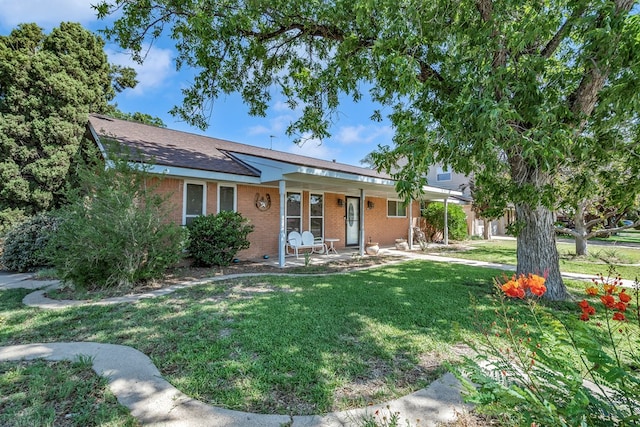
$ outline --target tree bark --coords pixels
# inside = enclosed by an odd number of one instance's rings
[[[547,291],[545,297],[551,300],[565,300],[568,294],[560,273],[552,211],[547,208],[539,205],[534,207],[524,204],[516,204],[516,213],[518,221],[524,225],[517,236],[517,274],[525,274],[532,273],[546,276]]]
[[[575,240],[575,247],[576,255],[581,256],[587,256],[587,236],[588,232],[587,227],[585,223],[585,208],[584,203],[578,203],[574,219],[574,228],[575,232],[574,236]]]
[[[485,218],[483,218],[483,236],[484,240],[491,240],[492,236],[491,227],[491,221]]]

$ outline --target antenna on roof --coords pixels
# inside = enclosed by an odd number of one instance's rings
[[[270,147],[271,151],[273,149],[272,146],[273,138],[277,137],[274,135],[270,135]]]

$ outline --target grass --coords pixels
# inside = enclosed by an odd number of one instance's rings
[[[0,426],[58,426],[62,427],[81,426],[139,426],[137,420],[129,415],[129,410],[117,403],[116,399],[106,388],[106,380],[96,375],[91,369],[91,360],[81,359],[74,362],[47,362],[43,361],[0,363]]]
[[[475,335],[474,318],[470,305],[472,295],[481,305],[489,302],[495,271],[434,263],[411,262],[352,274],[317,277],[271,277],[239,279],[185,289],[165,297],[106,307],[88,306],[49,311],[25,307],[20,303],[27,290],[4,291],[0,297],[0,314],[3,324],[0,334],[0,345],[35,342],[90,341],[129,345],[149,355],[167,379],[186,394],[209,403],[235,409],[264,413],[312,414],[357,407],[394,398],[423,387],[441,374],[440,361],[453,358],[451,346]]]
[[[619,244],[632,243],[636,244],[640,244],[640,230],[631,229],[627,229],[627,230],[619,232],[615,235],[607,237],[598,237],[593,239],[595,240],[602,241],[610,243]]]
[[[479,339],[482,325],[490,324],[494,318],[493,278],[501,273],[495,270],[443,263],[412,261],[365,271],[318,277],[263,276],[199,285],[162,297],[111,306],[85,306],[56,310],[42,310],[23,306],[21,302],[29,290],[19,289],[0,292],[0,345],[64,341],[89,341],[129,345],[150,356],[165,378],[188,395],[210,404],[243,411],[297,415],[316,414],[365,406],[398,397],[423,387],[443,373],[441,363],[458,359],[451,349],[458,344]],[[574,303],[552,305],[563,316],[576,319],[578,314]],[[567,282],[577,292],[585,287],[583,283]]]
[[[601,274],[607,274],[611,265],[625,279],[633,280],[640,275],[640,248],[633,248],[609,246],[590,245],[587,257],[579,257],[575,255],[575,247],[573,243],[558,242],[557,246],[560,257],[560,267],[561,271],[596,275]],[[516,265],[516,240],[493,240],[489,241],[468,241],[468,248],[464,250],[449,251],[443,255],[454,257],[506,264]]]

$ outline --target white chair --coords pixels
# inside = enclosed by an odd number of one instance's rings
[[[304,231],[302,234],[302,242],[304,246],[308,246],[312,248],[312,253],[314,252],[322,254],[323,253],[327,253],[327,249],[326,245],[321,238],[317,239],[315,237],[310,231]]]
[[[293,231],[288,234],[286,249],[287,254],[291,255],[291,250],[296,257],[299,258],[299,249],[310,249],[312,253],[326,253],[326,245],[322,242],[316,242],[312,233],[308,231],[303,232],[302,235],[297,231]]]

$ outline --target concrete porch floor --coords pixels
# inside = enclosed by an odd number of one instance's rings
[[[350,247],[337,249],[337,253],[323,254],[314,253],[309,256],[308,264],[312,266],[359,259],[357,258],[384,257],[398,257],[398,260],[414,258],[422,253],[419,247],[405,251],[396,249],[394,245],[387,247],[381,247],[377,255],[367,255],[369,254],[360,255],[360,251],[358,247]],[[293,255],[289,255],[285,257],[285,264],[284,268],[304,267],[306,260],[304,254],[301,252],[298,258]],[[277,254],[271,256],[270,254],[268,259],[260,258],[251,259],[250,261],[279,268],[279,262]]]

